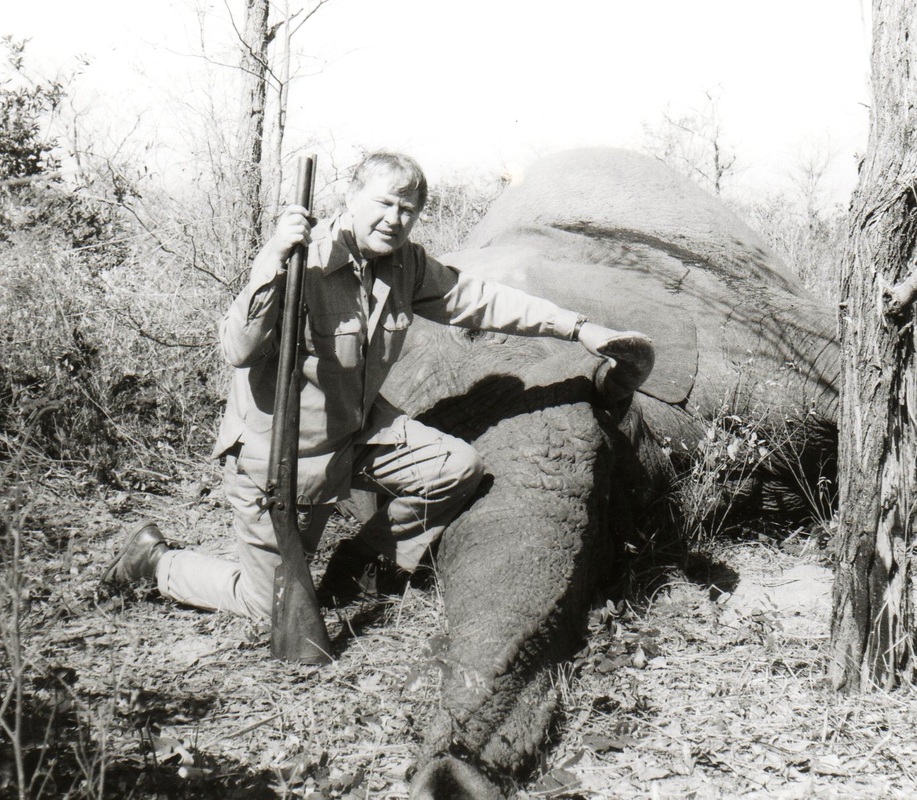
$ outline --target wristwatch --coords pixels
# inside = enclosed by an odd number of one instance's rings
[[[588,321],[587,317],[583,315],[579,315],[576,322],[575,322],[571,336],[571,341],[578,342],[579,338],[580,332],[584,324]]]

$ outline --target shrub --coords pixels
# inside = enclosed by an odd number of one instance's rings
[[[744,528],[750,521],[760,533],[769,526],[828,525],[836,502],[836,458],[818,459],[817,453],[836,453],[836,433],[822,429],[806,416],[787,416],[780,420],[765,422],[765,412],[740,416],[729,411],[725,404],[720,412],[704,423],[704,429],[695,449],[686,454],[688,459],[674,489],[674,502],[679,510],[680,526],[687,539],[693,542],[709,541],[732,530]]]
[[[42,455],[92,479],[112,484],[153,486],[158,482],[142,475],[172,475],[174,456],[187,456],[192,449],[205,450],[219,411],[224,377],[214,350],[217,305],[205,279],[195,280],[152,247],[143,231],[128,244],[124,236],[109,242],[111,226],[101,226],[102,241],[93,233],[89,246],[74,246],[74,237],[86,233],[59,227],[52,220],[17,230],[0,250],[0,333],[6,346],[0,351],[0,420],[7,449],[21,442],[31,417],[42,408],[53,407],[33,433],[33,446]],[[76,208],[64,198],[53,202]]]
[[[420,220],[414,231],[413,239],[427,249],[432,254],[436,256],[459,250],[470,231],[484,215],[506,185],[504,179],[494,179],[472,184],[448,183],[432,186],[429,191],[428,198]]]
[[[813,208],[804,209],[796,202],[782,194],[765,197],[755,202],[731,203],[732,207],[754,230],[758,231],[807,288],[833,302],[837,300],[839,287],[839,269],[847,234],[847,214],[838,207],[817,210]]]

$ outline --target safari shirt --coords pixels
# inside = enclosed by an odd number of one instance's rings
[[[300,343],[302,386],[300,396],[299,493],[313,503],[332,503],[349,497],[354,443],[384,443],[399,412],[378,395],[384,381],[400,354],[415,313],[432,321],[471,329],[571,339],[578,315],[516,289],[477,278],[440,263],[411,241],[389,255],[368,262],[373,282],[360,280],[361,259],[348,248],[350,217],[346,213],[314,226],[304,273],[304,307]],[[264,488],[270,447],[285,276],[283,272],[265,285],[251,280],[233,302],[220,324],[219,335],[223,355],[234,368],[227,404],[214,450],[215,458],[240,445],[237,467]]]

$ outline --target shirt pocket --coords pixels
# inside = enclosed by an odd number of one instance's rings
[[[383,332],[383,363],[390,365],[394,363],[400,355],[409,328],[413,320],[413,311],[408,307],[384,312],[380,320],[380,326]]]
[[[311,320],[312,334],[312,346],[317,357],[328,364],[336,364],[345,369],[357,368],[362,359],[362,347],[365,336],[360,319],[349,314],[330,314],[314,315]]]

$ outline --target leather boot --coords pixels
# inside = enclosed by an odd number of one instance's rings
[[[156,568],[161,558],[169,549],[159,528],[152,521],[144,520],[129,535],[123,547],[110,564],[102,578],[101,583],[108,586],[126,586],[142,582],[154,582],[156,577]]]

